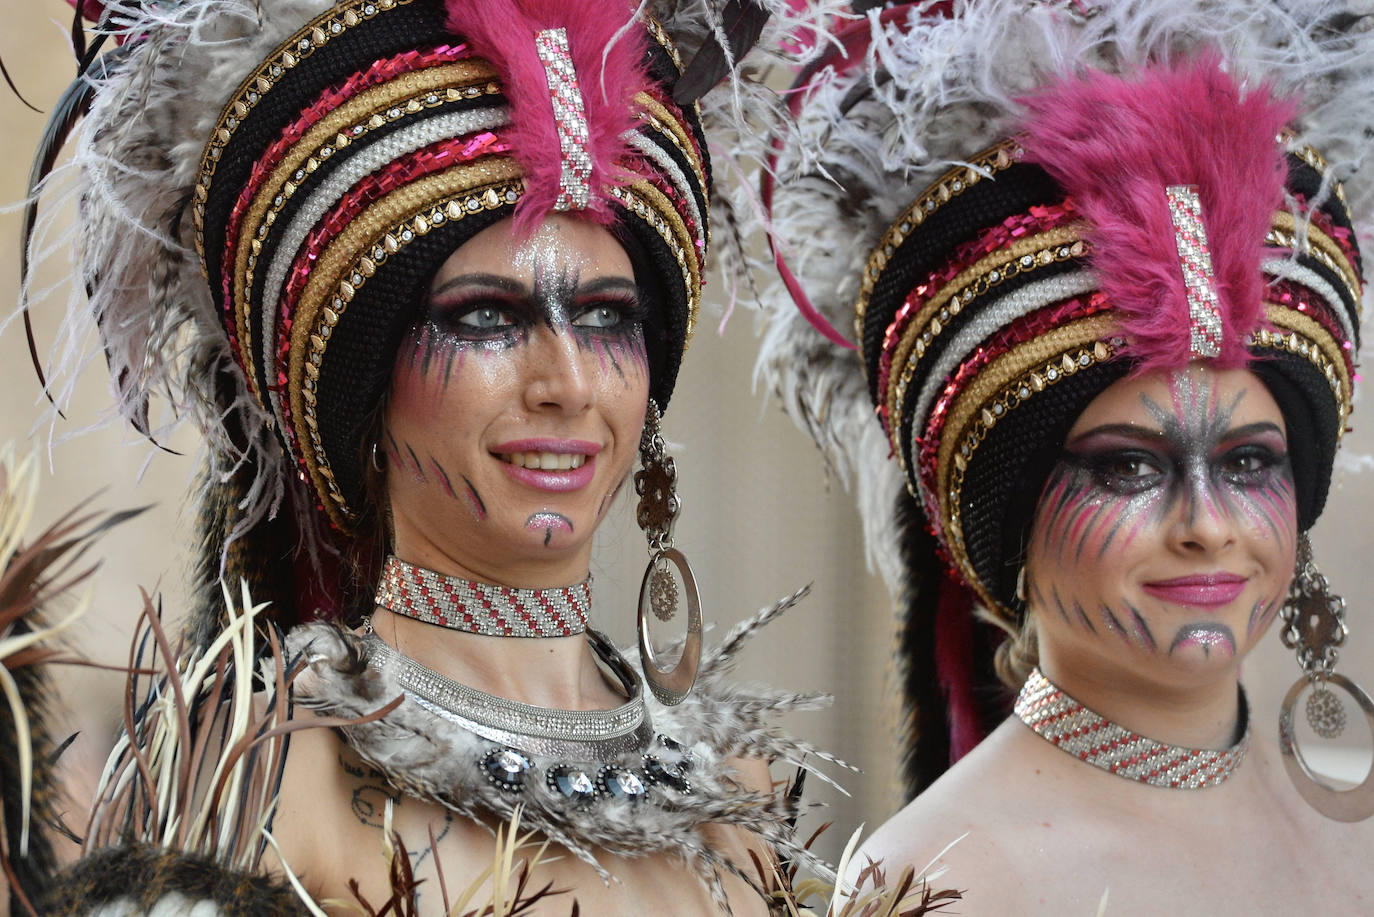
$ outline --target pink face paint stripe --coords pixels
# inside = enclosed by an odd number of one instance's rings
[[[447,495],[451,498],[456,498],[450,479],[443,469],[432,456],[430,462],[431,466],[437,474],[441,486]]]
[[[473,511],[479,521],[484,521],[487,517],[487,513],[485,505],[479,494],[478,494],[470,481],[464,476],[459,475],[463,478],[466,491],[466,496]]]

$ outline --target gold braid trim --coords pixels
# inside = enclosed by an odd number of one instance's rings
[[[1279,132],[1278,139],[1288,153],[1295,156],[1303,161],[1328,180],[1331,191],[1339,201],[1348,214],[1349,206],[1343,185],[1330,174],[1330,168],[1324,157],[1313,147],[1306,145],[1296,147],[1290,146],[1297,137],[1290,129],[1285,128]]]
[[[216,165],[233,134],[248,114],[289,70],[347,30],[386,11],[408,4],[412,0],[354,0],[348,3],[334,7],[314,18],[276,48],[262,64],[242,81],[222,110],[202,154],[200,178],[193,190],[195,203],[192,209],[196,248],[201,260],[202,272],[207,275],[203,238],[205,206]]]
[[[284,206],[300,185],[292,178],[297,172],[315,173],[322,160],[337,154],[369,132],[408,115],[449,102],[499,92],[499,86],[493,81],[495,73],[485,61],[468,60],[406,73],[354,96],[316,122],[283,156],[250,203],[241,225],[235,257],[232,293],[236,328],[243,353],[251,355],[253,335],[251,316],[253,305],[248,300],[257,260],[268,232]],[[255,373],[248,372],[250,388],[258,396]],[[421,98],[433,95],[439,96],[433,104],[422,103]],[[383,113],[398,111],[396,118]]]
[[[287,390],[292,412],[292,423],[303,461],[331,521],[345,529],[354,516],[337,486],[318,432],[314,391],[332,331],[361,286],[376,272],[374,249],[381,248],[390,257],[415,238],[432,230],[434,213],[441,212],[445,221],[462,219],[468,214],[514,204],[521,192],[521,168],[515,160],[504,157],[490,157],[474,163],[464,163],[404,185],[370,206],[323,247],[303,291],[296,303],[290,341]]]
[[[692,341],[698,315],[702,284],[701,267],[692,244],[692,238],[681,216],[668,198],[648,181],[640,180],[625,188],[613,187],[610,193],[623,203],[632,214],[654,229],[672,252],[679,266],[688,299],[687,327],[683,346],[684,354]]]
[[[901,373],[889,370],[887,391],[883,394],[889,417],[899,417],[906,391],[929,345],[944,329],[949,319],[959,314],[965,305],[1010,278],[1073,257],[1081,257],[1087,249],[1082,237],[1087,225],[1079,220],[1043,233],[1022,238],[985,256],[959,273],[936,293],[909,324],[896,348],[890,367],[901,367]],[[910,359],[914,349],[917,359]]]
[[[634,98],[635,103],[643,108],[647,119],[653,128],[668,138],[690,164],[693,176],[698,183],[704,198],[709,198],[709,185],[705,177],[704,168],[686,129],[670,110],[647,92],[638,92]],[[703,233],[707,233],[709,229],[707,214],[703,213]]]
[[[854,308],[856,340],[862,341],[865,313],[876,281],[901,242],[917,227],[949,201],[963,193],[967,188],[1009,167],[1022,158],[1024,152],[1017,138],[1007,138],[970,158],[967,166],[955,166],[930,185],[892,223],[870,254],[861,278],[861,288]]]
[[[1265,320],[1277,330],[1262,328],[1253,332],[1250,337],[1250,346],[1287,351],[1305,357],[1324,374],[1337,402],[1339,414],[1338,440],[1342,438],[1351,409],[1352,382],[1340,343],[1321,325],[1303,313],[1277,304],[1265,303],[1264,308]]]
[[[1338,245],[1314,223],[1309,222],[1306,227],[1307,246],[1299,246],[1296,221],[1291,213],[1284,211],[1274,213],[1272,229],[1266,234],[1266,243],[1310,255],[1339,276],[1352,300],[1356,304],[1357,316],[1362,319],[1361,279]],[[1333,308],[1341,308],[1340,304],[1332,304]]]
[[[1008,614],[978,577],[965,551],[960,510],[963,476],[969,461],[989,430],[1010,412],[1033,396],[1078,371],[1113,358],[1120,342],[1116,319],[1110,314],[1097,314],[1068,323],[1031,339],[998,356],[958,395],[947,416],[937,449],[936,474],[937,498],[945,544],[962,575],[988,609]]]

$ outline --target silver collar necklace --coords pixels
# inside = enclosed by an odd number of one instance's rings
[[[608,710],[571,710],[541,707],[498,697],[460,683],[434,671],[396,651],[370,630],[370,620],[363,638],[370,666],[391,673],[411,700],[436,715],[490,741],[536,755],[581,760],[603,761],[646,750],[653,737],[653,728],[644,703],[641,679],[602,634],[590,629],[586,632],[591,647],[628,699],[624,704]]]

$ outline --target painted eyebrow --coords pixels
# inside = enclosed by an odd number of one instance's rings
[[[608,293],[628,293],[637,296],[638,288],[634,281],[624,277],[611,276],[598,278],[585,284],[579,284],[576,291],[577,296],[598,295]]]
[[[527,296],[531,292],[525,285],[506,276],[486,273],[470,273],[455,276],[429,291],[429,296],[432,298],[455,289],[474,287],[498,290],[519,296]]]
[[[1265,421],[1260,421],[1236,427],[1226,431],[1221,438],[1221,442],[1228,442],[1234,440],[1267,433],[1273,433],[1284,439],[1286,444],[1286,436],[1283,429],[1273,422]]]
[[[472,287],[486,289],[494,289],[516,296],[529,297],[533,291],[521,282],[502,275],[486,273],[468,273],[451,278],[430,291],[429,296],[434,298],[452,290]],[[609,292],[637,294],[638,290],[634,281],[627,278],[613,276],[600,278],[578,286],[576,291],[579,296],[604,294]]]
[[[1102,435],[1115,435],[1138,440],[1153,442],[1163,441],[1165,437],[1164,431],[1131,424],[1105,424],[1087,430],[1065,443],[1067,449],[1086,439]]]

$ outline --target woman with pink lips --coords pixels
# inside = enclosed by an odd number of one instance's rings
[[[965,889],[962,914],[1362,914],[1374,912],[1374,773],[1352,788],[1309,770],[1302,748],[1374,722],[1374,700],[1335,668],[1345,612],[1313,564],[1307,537],[1325,502],[1337,445],[1349,418],[1364,284],[1356,239],[1374,211],[1366,138],[1374,124],[1374,32],[1367,9],[1338,5],[1279,7],[1242,0],[1066,5],[993,0],[978,4],[890,6],[841,39],[846,48],[804,71],[793,93],[799,128],[779,141],[770,217],[784,269],[760,366],[835,467],[854,472],[871,548],[903,605],[900,649],[909,803],[866,842],[861,854],[889,865],[947,866],[941,881]],[[1248,706],[1241,678],[1245,656],[1274,629],[1298,652],[1297,680],[1278,714]]]
[[[765,914],[781,897],[778,858],[814,862],[793,834],[799,795],[772,785],[767,764],[813,753],[775,728],[775,714],[816,705],[817,697],[736,687],[726,678],[741,642],[791,601],[744,621],[721,647],[703,650],[701,612],[690,568],[673,543],[675,470],[659,428],[700,309],[713,187],[704,124],[719,125],[727,145],[738,112],[768,117],[770,91],[715,63],[749,51],[724,35],[716,4],[497,0],[129,0],[100,24],[119,46],[70,89],[49,136],[61,139],[73,112],[87,112],[78,143],[81,272],[126,417],[147,432],[151,395],[162,392],[206,434],[189,649],[131,719],[97,823],[124,849],[84,859],[72,898],[45,913],[139,912],[265,914],[267,884],[277,913],[450,914],[489,902],[498,914]],[[649,542],[636,665],[590,627],[592,538],[635,468],[636,514]],[[687,628],[677,665],[664,665],[649,644],[645,614],[671,619],[680,609]],[[767,42],[819,16],[781,3],[763,35]],[[674,40],[704,53],[700,65],[683,61]],[[266,687],[250,714],[249,671]],[[245,655],[266,644],[275,652],[258,667]],[[39,151],[40,174],[56,148]]]

